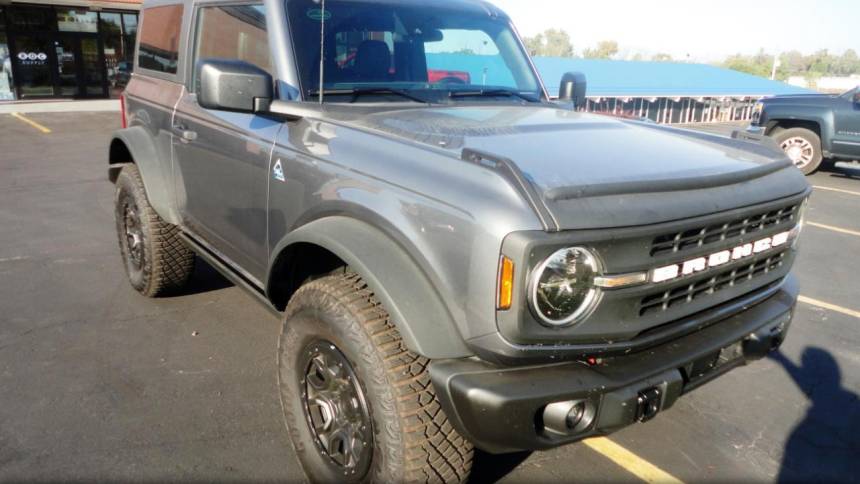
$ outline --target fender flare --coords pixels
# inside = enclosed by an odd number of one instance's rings
[[[777,124],[781,121],[810,123],[818,125],[820,133],[820,138],[823,152],[832,150],[832,139],[835,134],[834,129],[835,121],[832,110],[825,110],[817,107],[799,106],[801,107],[787,105],[770,108],[768,113],[767,122]]]
[[[466,345],[451,314],[425,273],[399,244],[383,232],[364,222],[344,216],[332,216],[313,221],[289,233],[276,246],[272,253],[266,287],[267,296],[272,299],[273,275],[270,270],[278,256],[293,244],[308,243],[322,247],[336,255],[362,278],[388,312],[408,348],[421,355],[432,359],[469,357],[475,354]]]
[[[151,134],[143,126],[134,126],[114,132],[110,145],[109,176],[113,182],[118,174],[118,167],[126,163],[133,163],[137,166],[142,178],[149,203],[163,220],[178,226],[181,220],[172,203],[171,188],[172,173],[170,173],[170,163],[166,163],[161,160]],[[123,144],[131,159],[127,160],[121,158],[118,143]]]

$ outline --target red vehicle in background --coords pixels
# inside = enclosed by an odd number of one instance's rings
[[[469,72],[459,71],[440,70],[428,69],[428,82],[432,84],[442,83],[453,84],[472,84]]]

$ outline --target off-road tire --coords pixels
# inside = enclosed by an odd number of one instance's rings
[[[120,249],[128,279],[134,289],[148,297],[157,297],[178,291],[186,284],[194,268],[195,256],[179,237],[180,232],[178,227],[163,220],[150,205],[138,168],[133,163],[123,167],[116,181],[115,204],[116,225]],[[130,254],[131,248],[127,238],[125,210],[129,203],[135,205],[137,212],[142,242],[142,263],[136,264]]]
[[[781,147],[787,141],[794,138],[799,138],[805,140],[811,145],[813,152],[812,158],[806,165],[799,167],[804,175],[810,175],[816,172],[821,166],[823,159],[823,155],[820,137],[814,132],[808,129],[796,127],[787,129],[777,128],[772,131],[771,135],[776,143]]]
[[[430,380],[428,368],[429,360],[407,349],[387,313],[359,276],[346,268],[326,276],[306,283],[293,296],[287,308],[278,351],[280,396],[289,435],[307,476],[314,482],[332,482],[427,483],[432,482],[461,483],[467,480],[473,460],[473,445],[455,431],[442,410]],[[372,424],[373,450],[368,470],[362,475],[346,475],[333,471],[330,460],[320,449],[304,413],[305,404],[302,395],[304,371],[300,366],[302,354],[313,341],[325,341],[334,344],[350,363],[365,395]]]

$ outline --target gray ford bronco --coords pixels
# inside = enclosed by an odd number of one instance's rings
[[[132,287],[149,297],[181,289],[197,260],[206,261],[284,321],[277,351],[280,397],[290,438],[309,479],[321,482],[462,482],[469,476],[474,447],[495,453],[552,448],[651,419],[689,391],[780,346],[791,321],[799,287],[791,271],[810,186],[784,154],[760,144],[576,112],[584,97],[584,76],[572,73],[564,77],[558,100],[551,101],[508,16],[487,2],[463,0],[315,0],[211,1],[144,0],[134,70],[123,97],[123,126],[110,141],[109,174],[116,187],[116,222],[123,259]]]

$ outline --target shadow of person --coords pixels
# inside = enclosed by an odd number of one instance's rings
[[[796,365],[780,352],[774,353],[771,357],[780,363],[812,403],[803,420],[792,432],[786,443],[778,482],[857,482],[860,477],[860,403],[858,395],[842,387],[840,366],[830,353],[822,349],[810,347],[803,352],[800,366]]]

